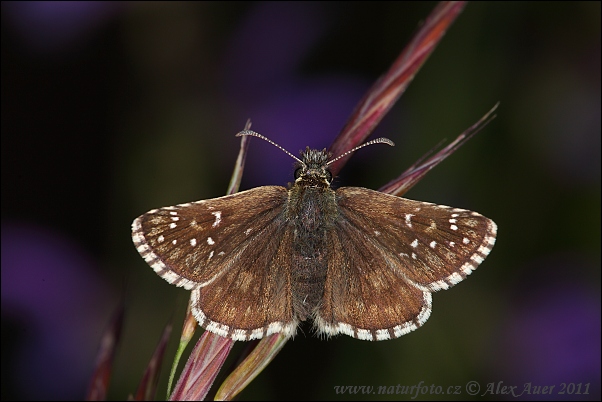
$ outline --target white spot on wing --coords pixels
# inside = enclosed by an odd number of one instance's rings
[[[207,242],[209,245],[213,245],[215,244],[214,240],[210,237],[207,238]]]
[[[163,235],[160,235],[157,239],[158,242],[161,243],[165,240]]]
[[[227,337],[228,335],[229,330],[229,326],[212,321],[210,321],[206,326],[206,330],[210,331],[223,337]]]
[[[471,256],[471,260],[475,262],[478,265],[482,263],[484,259],[484,258],[477,254],[475,254]]]
[[[191,239],[190,242],[191,246],[194,246],[192,247],[196,246],[197,242],[195,238]]]
[[[463,280],[462,276],[456,272],[454,272],[446,279],[452,286],[458,283]]]
[[[419,240],[415,239],[414,240],[411,244],[412,247],[415,248],[418,246],[418,241]]]
[[[385,340],[390,339],[390,334],[388,330],[384,329],[381,329],[376,331],[376,340]]]
[[[465,275],[470,275],[472,271],[476,268],[474,264],[470,262],[466,262],[460,269]]]
[[[259,329],[254,329],[251,333],[249,337],[249,339],[259,339],[263,337],[264,330],[262,329],[264,328],[257,328]]]
[[[429,245],[430,247],[434,249],[437,243],[435,242],[437,241],[432,241]]]
[[[482,255],[488,255],[491,249],[488,247],[484,246],[480,246],[478,250]]]
[[[212,212],[212,214],[216,217],[215,221],[212,225],[212,227],[218,227],[221,222],[221,211]]]
[[[447,290],[449,288],[449,284],[442,280],[434,282],[433,282],[428,285],[428,288],[433,291],[443,290]]]
[[[281,332],[283,329],[282,323],[280,322],[274,322],[269,324],[266,335],[269,335]]]
[[[372,334],[369,330],[365,329],[358,329],[357,332],[357,339],[364,340],[373,340],[373,338]]]

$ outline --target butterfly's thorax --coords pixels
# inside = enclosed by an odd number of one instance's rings
[[[299,319],[304,320],[311,316],[323,296],[327,267],[326,231],[333,225],[338,213],[335,197],[335,193],[330,187],[329,176],[324,167],[322,157],[325,161],[327,153],[311,150],[309,154],[304,154],[304,161],[308,164],[301,169],[299,176],[289,190],[288,195],[289,200],[285,213],[285,217],[288,224],[294,226],[294,255],[295,260],[292,268],[292,281],[296,284],[292,287],[295,291],[293,298],[294,309]]]

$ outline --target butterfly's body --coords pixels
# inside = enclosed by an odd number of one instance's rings
[[[396,338],[416,329],[426,322],[431,313],[431,292],[449,288],[461,281],[475,269],[489,253],[495,242],[497,227],[492,221],[475,212],[406,199],[363,188],[345,187],[332,190],[327,151],[308,150],[303,152],[295,175],[296,179],[289,189],[277,186],[265,186],[222,197],[153,210],[137,218],[132,225],[134,243],[140,253],[159,275],[172,284],[192,290],[192,312],[203,327],[217,334],[239,340],[255,339],[275,333],[293,335],[299,322],[312,319],[319,333],[329,336],[343,333],[363,340],[382,340]]]
[[[312,315],[322,299],[327,271],[328,250],[326,241],[327,237],[327,232],[333,230],[335,221],[338,216],[338,211],[336,206],[335,193],[330,187],[327,174],[323,167],[327,159],[327,153],[307,149],[306,153],[308,161],[308,168],[306,172],[301,172],[288,191],[288,199],[287,206],[283,212],[283,219],[291,228],[294,234],[293,243],[294,248],[291,272],[293,307],[295,315],[300,321],[304,321]]]

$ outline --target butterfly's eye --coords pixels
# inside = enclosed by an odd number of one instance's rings
[[[296,179],[300,177],[302,175],[303,171],[303,167],[299,167],[295,170],[294,174],[294,178]]]
[[[326,175],[326,180],[330,183],[332,180],[332,173],[328,170],[325,171]]]

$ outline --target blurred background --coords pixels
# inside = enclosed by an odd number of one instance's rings
[[[122,299],[126,299],[126,321],[111,380],[109,399],[123,399],[134,392],[167,322],[174,320],[175,328],[157,394],[164,395],[169,368],[189,294],[159,278],[137,253],[129,237],[132,219],[153,208],[224,195],[240,145],[235,135],[250,117],[256,130],[294,153],[306,146],[328,147],[365,91],[390,65],[437,3],[375,2],[266,3],[260,2],[155,3],[73,2],[2,2],[1,152],[2,399],[81,399],[85,395],[102,332]],[[600,399],[600,218],[600,109],[600,2],[469,3],[405,93],[372,135],[392,138],[397,147],[371,146],[357,153],[342,171],[336,184],[377,188],[394,178],[442,140],[451,141],[499,101],[498,118],[417,184],[406,197],[475,210],[495,220],[499,227],[498,240],[490,256],[470,278],[453,289],[433,295],[433,314],[424,327],[397,340],[370,343],[343,336],[321,342],[306,325],[239,399],[384,399],[384,395],[338,395],[334,386],[361,385],[383,386],[410,385],[462,386],[461,395],[419,395],[419,399],[465,399],[464,385],[477,380],[484,391],[489,383],[548,385],[581,384],[583,394],[521,395],[522,399]],[[291,182],[293,160],[264,141],[251,140],[242,188]],[[475,399],[516,399],[511,396],[486,394]],[[390,399],[411,399],[406,395],[390,395]]]

